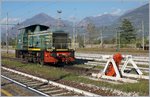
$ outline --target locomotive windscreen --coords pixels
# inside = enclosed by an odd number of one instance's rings
[[[53,33],[53,45],[55,48],[56,49],[67,49],[68,47],[68,34],[66,33]]]

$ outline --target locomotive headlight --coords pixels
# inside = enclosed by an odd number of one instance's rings
[[[46,55],[45,53],[45,57],[48,57],[47,53]]]

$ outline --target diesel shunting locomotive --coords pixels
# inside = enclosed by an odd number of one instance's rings
[[[68,33],[64,33],[66,32],[60,30],[52,31],[50,30],[48,26],[47,26],[36,24],[37,25],[32,25],[18,29],[20,30],[20,32],[17,38],[16,53],[16,57],[18,58],[22,58],[30,62],[37,62],[41,64],[49,63],[56,64],[59,62],[68,63],[73,62],[75,59],[74,54],[74,50],[69,47],[71,47],[70,44],[71,43],[69,37]]]

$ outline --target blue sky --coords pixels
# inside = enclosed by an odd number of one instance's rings
[[[33,0],[35,1],[31,0],[15,1],[11,1],[7,0],[9,1],[3,1],[2,4],[2,18],[1,22],[4,22],[6,17],[6,13],[8,12],[9,17],[9,21],[16,22],[14,21],[19,22],[31,17],[39,13],[43,12],[53,17],[56,17],[57,15],[57,10],[61,9],[62,11],[62,15],[61,13],[62,18],[68,20],[72,20],[71,16],[72,17],[75,17],[77,21],[78,21],[88,16],[99,16],[103,14],[110,13],[108,14],[120,15],[129,10],[135,9],[136,8],[149,2],[147,1],[149,0],[37,0],[39,1]]]

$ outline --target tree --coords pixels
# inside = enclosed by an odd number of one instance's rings
[[[16,38],[10,38],[8,39],[9,45],[14,46],[16,45]]]
[[[149,45],[149,37],[145,37],[145,45]]]
[[[98,32],[94,24],[90,23],[87,25],[88,38],[88,42],[91,44],[92,44],[96,41],[97,41],[98,36]]]
[[[122,21],[121,27],[119,27],[120,33],[119,31],[120,35],[120,43],[122,44],[126,44],[135,43],[136,39],[136,35],[135,30],[132,24],[129,20],[125,19]]]
[[[84,47],[84,37],[80,35],[77,35],[77,43],[79,43],[79,47]]]
[[[1,42],[2,49],[5,45],[6,47],[6,42],[2,41]]]

